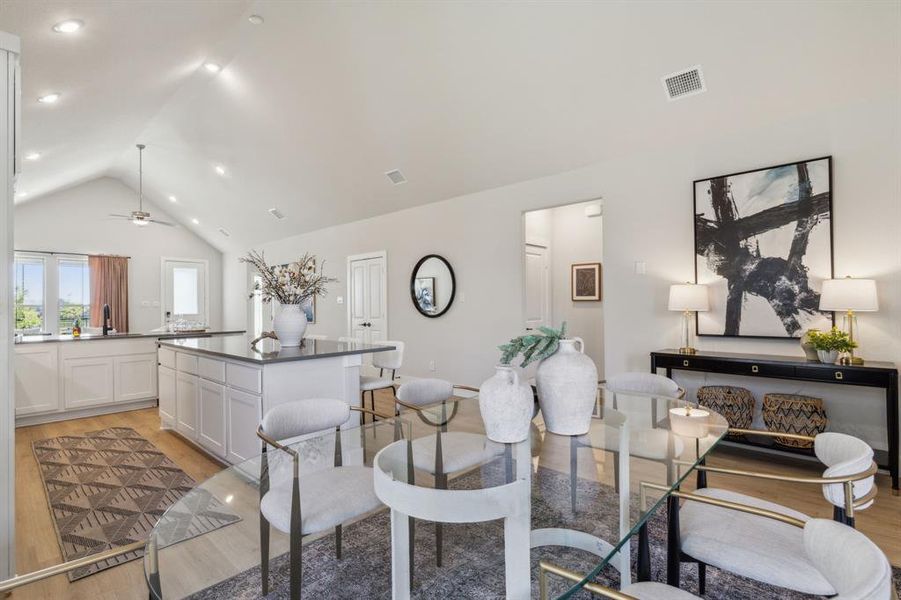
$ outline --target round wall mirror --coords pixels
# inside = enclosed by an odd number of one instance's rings
[[[453,302],[455,294],[455,276],[452,268],[446,259],[439,255],[431,254],[420,259],[414,268],[411,277],[410,287],[413,304],[422,315],[432,318],[441,316],[449,309]]]

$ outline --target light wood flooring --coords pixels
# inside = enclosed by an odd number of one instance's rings
[[[154,444],[198,482],[224,468],[174,433],[160,430],[156,408],[22,428],[16,430],[16,500],[17,504],[16,559],[18,573],[24,573],[60,563],[62,559],[36,462],[31,451],[31,441],[67,434],[77,434],[113,426],[131,427]],[[64,598],[92,600],[147,599],[142,563],[139,559],[71,583],[62,575],[16,590],[11,598]],[[711,474],[708,485],[725,487],[782,503],[811,515],[831,518],[831,507],[824,501],[820,486],[787,484]],[[873,507],[858,514],[857,526],[880,546],[894,565],[901,566],[901,497],[892,495],[888,477],[878,476],[880,493]],[[797,474],[819,475],[817,464],[749,452],[720,446],[709,461],[710,465]],[[383,394],[377,398],[377,410],[388,413],[391,408],[390,394]]]

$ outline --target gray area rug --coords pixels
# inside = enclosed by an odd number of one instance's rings
[[[67,435],[33,442],[33,453],[39,465],[45,492],[64,559],[68,561],[147,539],[151,530],[165,511],[192,490],[196,483],[158,448],[131,428],[114,427],[78,435]],[[183,538],[196,536],[238,521],[239,517],[210,495],[199,490],[191,495],[191,506],[184,511],[170,513],[168,523],[181,525]],[[141,557],[144,553],[137,550],[70,571],[68,577],[72,581]]]
[[[483,600],[504,598],[504,571],[503,522],[444,525],[444,566],[435,567],[435,528],[433,523],[417,520],[415,544],[415,577],[411,597],[421,600],[460,598]],[[386,599],[391,597],[390,518],[386,510],[344,528],[342,561],[334,556],[334,536],[328,536],[303,546],[303,596],[309,598],[349,599],[354,598]],[[617,515],[608,509],[618,501],[611,487],[580,479],[578,492],[579,510],[574,516],[568,509],[563,514],[551,506],[568,506],[569,478],[555,471],[540,466],[532,484],[539,489],[533,495],[532,528],[568,526],[600,535],[615,531]],[[728,600],[802,600],[814,597],[763,584],[708,567],[706,598]],[[253,568],[193,595],[193,600],[247,600],[261,598],[260,568]],[[538,560],[546,559],[580,572],[587,572],[597,565],[597,557],[580,551],[557,547],[532,549],[532,597],[538,598]],[[661,509],[650,521],[652,580],[666,580],[666,532],[665,509]],[[269,600],[288,598],[289,557],[285,554],[271,560]],[[449,482],[451,490],[473,488],[480,477],[487,476],[496,482],[497,474],[484,471],[503,467],[497,462]],[[696,564],[685,564],[682,568],[682,589],[697,593]],[[608,566],[596,581],[615,588],[619,585],[619,572]],[[551,576],[550,594],[554,598],[565,592],[569,586]],[[636,565],[637,541],[634,537],[632,547],[632,565]],[[901,590],[901,571],[894,569],[896,586]],[[585,592],[578,592],[573,598],[597,598]],[[554,498],[555,502],[545,502],[540,498]]]

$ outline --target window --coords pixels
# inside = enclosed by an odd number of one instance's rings
[[[58,325],[60,334],[70,334],[77,319],[83,327],[88,326],[90,322],[90,276],[87,258],[59,258],[58,263],[59,280],[58,297]]]
[[[40,333],[44,331],[45,319],[44,274],[44,258],[17,254],[15,258],[15,330],[24,333]]]
[[[173,321],[182,320],[204,324],[208,324],[206,261],[170,259],[163,259],[163,279],[164,317],[168,312]]]

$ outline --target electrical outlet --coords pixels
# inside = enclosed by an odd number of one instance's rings
[[[644,261],[639,261],[635,262],[635,273],[639,275],[645,275],[646,273],[646,262]]]
[[[429,371],[433,372],[436,371],[437,367],[436,366],[436,361],[433,360],[429,362]]]

